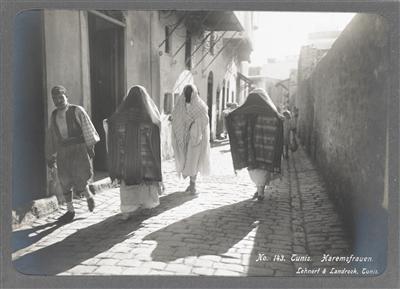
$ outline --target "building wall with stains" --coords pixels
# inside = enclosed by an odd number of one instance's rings
[[[373,256],[383,266],[385,253],[386,221],[385,217],[387,193],[385,186],[387,147],[387,108],[391,84],[389,33],[389,24],[385,18],[377,15],[358,14],[349,24],[328,52],[311,72],[299,70],[298,97],[301,104],[299,113],[300,137],[311,157],[317,163],[327,182],[329,189],[353,235],[354,245],[359,252]],[[369,243],[369,237],[376,234],[382,235],[382,243]],[[308,73],[309,77],[304,76]]]

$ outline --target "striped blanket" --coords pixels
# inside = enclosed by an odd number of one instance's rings
[[[108,138],[108,158],[109,172],[111,179],[115,179],[124,180],[127,185],[135,185],[140,184],[146,181],[162,181],[161,168],[160,135],[159,127],[155,124],[151,122],[149,117],[145,118],[140,115],[140,111],[132,109],[129,111],[113,115],[108,122],[108,130],[107,134]]]
[[[281,115],[259,94],[250,94],[245,103],[240,107],[230,113],[227,117],[227,130],[230,138],[231,152],[235,171],[243,168],[256,169],[262,169],[279,173],[281,169],[281,157],[283,149],[283,124]]]

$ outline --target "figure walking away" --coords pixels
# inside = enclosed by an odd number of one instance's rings
[[[172,113],[172,145],[173,147],[177,173],[185,178],[190,177],[190,183],[185,192],[196,194],[196,179],[199,171],[201,175],[208,175],[210,171],[210,133],[208,111],[208,107],[199,96],[196,86],[190,84],[185,86]]]
[[[262,89],[256,89],[251,91],[243,105],[242,105],[228,115],[226,120],[227,128],[230,140],[231,151],[234,169],[237,170],[247,167],[251,180],[255,183],[257,190],[253,197],[260,201],[264,200],[265,188],[275,176],[281,172],[281,161],[283,146],[283,116],[277,111],[276,107],[266,92]]]
[[[72,201],[73,191],[77,194],[83,194],[86,198],[89,211],[93,212],[95,205],[94,198],[88,187],[88,183],[92,176],[93,172],[91,160],[94,156],[94,145],[100,140],[99,136],[86,112],[81,106],[70,104],[68,100],[65,87],[57,84],[51,91],[53,101],[56,109],[52,112],[47,137],[47,160],[49,168],[53,169],[57,168],[58,175],[68,211],[57,220],[63,224],[72,221],[75,216],[75,212]]]
[[[285,109],[282,113],[284,117],[283,128],[284,133],[283,142],[284,150],[283,155],[285,159],[289,159],[289,148],[293,149],[294,143],[295,141],[296,143],[295,134],[295,124],[290,111]]]
[[[126,220],[130,218],[136,212],[140,209],[142,213],[149,214],[151,209],[159,205],[159,196],[161,193],[162,178],[161,165],[160,130],[161,124],[159,111],[144,87],[137,85],[132,87],[116,111],[109,119],[104,121],[104,125],[106,133],[107,142],[109,173],[112,180],[116,180],[120,181],[120,199],[121,219]]]
[[[226,116],[232,111],[238,107],[238,104],[236,102],[226,103],[226,110],[225,108],[222,112],[223,118],[222,116],[223,124],[223,128],[224,132],[222,134],[223,138],[225,138],[227,137],[226,120]]]

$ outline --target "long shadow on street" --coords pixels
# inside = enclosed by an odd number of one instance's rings
[[[252,207],[259,205],[249,200],[246,200],[241,202],[212,209],[201,212],[179,221],[150,234],[143,239],[157,241],[157,246],[151,254],[153,261],[171,262],[179,258],[184,258],[190,256],[213,255],[221,255],[225,253],[232,247],[246,236],[256,226],[255,221],[260,220]],[[168,233],[173,236],[166,241],[163,237]],[[168,256],[164,252],[169,252]]]
[[[25,274],[54,275],[64,272],[101,253],[106,251],[115,245],[131,237],[132,233],[141,227],[141,223],[148,217],[140,216],[128,221],[122,221],[116,216],[112,216],[99,223],[93,225],[77,231],[61,241],[48,246],[31,253],[29,253],[14,261],[15,268],[20,272]],[[153,216],[179,206],[195,197],[183,192],[175,192],[160,198],[160,205],[154,210]],[[93,236],[96,236],[96,244],[93,244],[87,240],[93,240]],[[24,235],[24,232],[19,233]]]
[[[19,250],[27,247],[37,242],[46,236],[50,234],[62,226],[63,225],[56,221],[49,223],[38,226],[28,229],[24,230],[20,230],[12,233],[12,251],[15,252]],[[78,221],[80,219],[75,217],[74,221]]]
[[[291,239],[291,233],[289,227],[289,219],[283,218],[279,215],[281,200],[279,196],[274,196],[265,199],[261,204],[249,199],[236,203],[201,212],[170,225],[162,229],[147,235],[143,240],[153,240],[157,242],[157,246],[153,251],[151,255],[153,261],[168,262],[191,256],[217,255],[223,258],[239,259],[235,264],[243,264],[243,256],[249,257],[248,269],[257,274],[261,271],[252,269],[260,265],[255,263],[258,253],[264,252],[270,239],[267,237],[273,233],[272,223],[280,228],[280,234],[287,234],[288,238]],[[232,248],[243,239],[246,245],[237,246],[237,249]],[[265,270],[266,264],[260,264],[264,269],[264,275],[270,274]],[[166,240],[162,237],[166,235],[171,236],[171,232],[173,236]]]

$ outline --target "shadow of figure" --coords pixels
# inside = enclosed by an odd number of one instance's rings
[[[22,230],[16,231],[12,233],[12,252],[15,252],[19,250],[27,247],[37,242],[57,229],[63,225],[56,221],[49,223],[31,228],[26,230]]]
[[[229,255],[224,255],[239,242],[244,239],[251,242],[255,243],[255,238],[247,235],[254,229],[260,230],[273,212],[271,208],[275,202],[268,202],[259,203],[252,200],[245,200],[237,203],[201,212],[170,225],[160,230],[147,235],[143,240],[152,240],[159,243],[152,253],[153,261],[169,262],[181,258],[192,256],[213,255],[217,255],[229,258]],[[166,240],[165,236],[171,236]],[[258,231],[257,235],[262,233]]]
[[[120,220],[118,216],[116,215],[106,219],[101,222],[79,230],[63,240],[23,256],[13,262],[16,269],[23,274],[44,275],[55,275],[64,272],[105,251],[129,238],[136,230],[140,228],[142,222],[152,216],[145,216],[139,215],[132,219],[125,221]],[[196,197],[183,192],[176,192],[167,195],[160,198],[160,205],[152,211],[152,215],[157,215],[180,205]],[[78,253],[72,255],[70,251]]]

